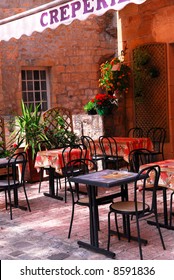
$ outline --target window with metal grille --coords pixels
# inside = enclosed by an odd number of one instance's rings
[[[28,106],[28,107],[32,105],[33,111],[36,106],[40,104],[40,110],[45,112],[48,108],[48,100],[49,86],[48,75],[47,71],[43,69],[40,70],[32,69],[21,70],[22,82],[22,97],[24,104]]]

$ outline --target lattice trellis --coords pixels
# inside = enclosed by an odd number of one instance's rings
[[[141,96],[134,95],[135,107],[135,122],[136,126],[141,127],[145,133],[152,127],[162,127],[166,129],[167,133],[167,140],[168,138],[168,111],[167,88],[167,67],[166,48],[166,44],[162,43],[151,43],[153,44],[148,44],[137,47],[147,51],[150,55],[150,59],[147,65],[143,65],[145,76],[143,73],[142,81],[142,85],[141,90],[142,88]],[[150,70],[155,67],[159,72],[159,76],[155,77],[154,78],[150,76]],[[137,48],[133,50],[133,63],[135,63],[135,51]],[[136,80],[134,80],[134,90],[136,87]]]
[[[5,150],[5,135],[4,124],[4,120],[0,115],[0,149]]]
[[[56,119],[60,116],[63,118],[64,122],[64,129],[66,130],[73,131],[72,113],[71,112],[69,109],[61,107],[55,107],[48,110],[43,113],[43,118],[46,123],[46,125],[50,130],[55,132],[56,133],[60,128],[61,130],[61,126],[58,122],[58,119]]]

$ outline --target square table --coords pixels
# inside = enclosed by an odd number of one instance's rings
[[[134,173],[126,171],[116,171],[108,169],[104,170],[74,177],[68,179],[72,182],[78,183],[87,184],[89,188],[89,197],[90,225],[90,244],[82,241],[78,241],[79,246],[92,250],[105,255],[109,257],[114,258],[115,257],[115,253],[99,247],[98,233],[97,218],[98,208],[97,210],[98,204],[97,206],[95,187],[111,188],[116,186],[121,187],[122,191],[121,190],[122,196],[122,200],[126,199],[127,201],[128,197],[127,188],[127,184],[131,183],[135,181],[137,177],[137,173]]]

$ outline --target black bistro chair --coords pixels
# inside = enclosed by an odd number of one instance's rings
[[[67,163],[78,158],[80,160],[86,158],[87,154],[87,150],[86,148],[81,146],[80,144],[75,144],[77,145],[68,146],[63,149],[62,154],[63,167],[64,166],[62,169],[62,175],[65,179],[65,202],[67,202],[67,179],[69,174],[67,173],[70,172],[71,174],[71,166],[69,171],[68,172]],[[76,174],[80,174],[81,170],[79,170],[79,166],[77,165],[75,165],[73,171],[74,175]],[[76,156],[73,155],[75,151],[76,155]]]
[[[139,148],[141,149],[135,149],[131,151],[130,152],[128,158],[128,167],[130,172],[134,172],[138,173],[139,171],[140,166],[145,164],[153,162],[153,154],[150,150],[143,148]]]
[[[127,233],[128,241],[130,241],[131,237],[130,221],[130,217],[134,216],[136,221],[136,225],[138,238],[139,249],[140,259],[143,259],[142,248],[142,242],[140,234],[140,228],[139,221],[148,216],[154,214],[158,231],[161,241],[163,249],[165,250],[165,247],[160,227],[158,221],[157,208],[156,195],[156,191],[158,186],[158,182],[160,174],[160,167],[157,165],[154,166],[149,167],[142,169],[138,174],[134,186],[134,194],[133,199],[126,201],[121,201],[115,202],[110,205],[110,210],[108,216],[108,244],[107,248],[109,251],[110,243],[110,239],[112,231],[111,230],[111,214],[113,213],[115,217],[116,225],[116,229],[119,241],[120,240],[120,236],[118,223],[117,218],[117,214],[121,214],[127,222]],[[147,185],[150,179],[153,172],[153,179],[151,183],[152,185],[153,183],[152,194],[150,198],[146,191]],[[137,191],[138,185],[141,179],[141,191]]]
[[[142,149],[140,148],[141,149],[136,149],[131,151],[129,154],[129,170],[130,172],[134,172],[138,173],[140,170],[140,166],[145,165],[143,164],[153,163],[153,152],[147,149],[143,148]],[[163,204],[165,203],[166,199],[166,191],[167,191],[165,186],[158,184],[156,191],[162,191],[163,193]],[[152,186],[149,182],[146,186],[146,190],[149,191],[153,191],[153,184]]]
[[[153,153],[154,159],[155,162],[156,160],[158,155],[162,157],[162,160],[164,160],[164,145],[166,137],[166,130],[164,128],[160,127],[152,127],[152,128],[148,130],[147,135],[148,138],[150,138],[153,144],[154,149]]]
[[[103,168],[104,155],[101,153],[102,154],[98,154],[96,151],[96,145],[94,140],[89,136],[81,136],[81,141],[83,146],[87,148],[85,149],[89,149],[92,160],[93,160],[97,163],[99,161],[101,161],[102,165]]]
[[[128,131],[128,137],[138,138],[142,138],[143,136],[143,129],[139,127],[132,127],[134,128],[130,128]]]
[[[11,156],[8,161],[7,166],[7,176],[4,180],[0,180],[0,191],[4,191],[5,193],[5,199],[6,209],[7,209],[9,205],[10,209],[10,217],[12,221],[12,209],[13,207],[18,208],[26,211],[28,206],[28,210],[31,211],[27,194],[25,186],[25,182],[24,178],[26,165],[27,161],[27,156],[25,152],[20,152],[22,153],[17,153]],[[25,197],[27,203],[27,207],[19,205],[18,201],[18,197],[19,191],[18,193],[19,188],[22,188],[24,193]],[[12,192],[13,194],[13,202],[12,199]]]
[[[126,165],[124,160],[123,157],[118,155],[118,149],[116,140],[112,137],[100,136],[99,139],[100,146],[103,154],[104,155],[103,168],[104,169],[113,169],[118,170],[125,165]]]

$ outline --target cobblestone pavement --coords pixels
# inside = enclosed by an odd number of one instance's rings
[[[48,190],[48,182],[43,182],[42,185],[41,193],[38,193],[38,183],[31,184],[27,184],[27,191],[32,212],[24,211],[17,209],[13,209],[13,221],[10,220],[9,212],[4,208],[4,196],[2,192],[0,195],[0,258],[2,260],[103,260],[108,259],[107,257],[79,247],[76,240],[89,241],[89,208],[77,206],[75,210],[75,214],[71,238],[67,238],[69,226],[71,210],[71,201],[70,194],[68,194],[68,202],[57,200],[44,196],[43,192]],[[141,221],[141,229],[142,237],[148,240],[148,244],[143,247],[143,251],[144,259],[149,260],[174,260],[174,231],[162,229],[162,231],[166,247],[164,252],[158,234],[157,229],[153,226],[148,225],[146,221]],[[134,241],[129,242],[125,239],[118,240],[117,236],[111,236],[111,250],[116,253],[116,260],[139,260],[139,255],[138,244]],[[106,249],[107,239],[107,217],[109,205],[99,207],[100,223],[100,233],[99,231],[100,246]],[[159,212],[162,211],[162,201],[161,194],[158,194],[158,202]],[[21,191],[19,197],[20,205],[25,205],[25,200]],[[136,228],[133,220],[132,223],[132,234],[136,236]],[[62,187],[59,193],[64,197],[64,191]]]

